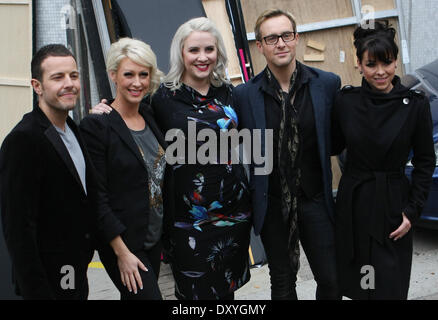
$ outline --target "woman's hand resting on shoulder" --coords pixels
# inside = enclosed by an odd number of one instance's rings
[[[101,114],[105,113],[109,114],[112,110],[112,109],[107,103],[109,102],[105,99],[102,99],[100,103],[93,107],[89,112],[91,114]]]

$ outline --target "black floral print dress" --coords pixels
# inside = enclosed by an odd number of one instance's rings
[[[242,166],[238,164],[198,163],[188,165],[189,126],[196,124],[196,133],[203,129],[212,129],[218,138],[221,130],[237,128],[237,117],[230,104],[232,100],[232,88],[225,85],[218,88],[211,86],[206,97],[184,84],[179,90],[172,91],[162,85],[154,96],[152,104],[158,124],[165,133],[172,129],[181,129],[186,137],[185,164],[173,164],[175,183],[174,199],[175,209],[170,235],[168,257],[175,280],[175,295],[180,299],[196,300],[219,299],[226,297],[245,284],[250,279],[248,252],[251,224],[250,220],[251,212],[249,191]],[[205,143],[197,142],[196,151]],[[220,152],[218,149],[217,154],[219,159]]]

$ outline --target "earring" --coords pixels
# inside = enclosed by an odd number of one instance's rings
[[[363,72],[361,69],[359,72],[362,76]]]

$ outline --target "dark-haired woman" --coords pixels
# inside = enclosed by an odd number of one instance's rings
[[[358,65],[363,77],[361,87],[345,86],[337,97],[333,113],[333,131],[334,153],[338,153],[346,147],[348,154],[345,169],[338,190],[336,208],[336,237],[341,294],[354,299],[407,299],[410,279],[412,256],[412,225],[419,216],[427,197],[435,165],[435,156],[433,143],[431,114],[427,98],[420,92],[410,90],[401,85],[400,80],[395,74],[397,63],[398,48],[394,41],[395,31],[386,24],[376,22],[374,29],[357,28],[354,34]],[[413,154],[412,162],[415,167],[410,182],[404,174],[404,167],[412,150]]]

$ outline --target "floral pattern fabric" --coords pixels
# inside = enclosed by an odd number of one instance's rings
[[[251,211],[249,192],[246,181],[240,173],[243,169],[240,165],[227,163],[221,164],[219,160],[215,163],[199,164],[177,164],[173,166],[175,181],[175,210],[173,230],[170,235],[170,243],[169,260],[175,280],[175,293],[178,298],[191,300],[204,299],[219,299],[229,295],[248,281],[250,276],[249,270],[248,251],[251,225],[250,221]],[[159,125],[165,131],[176,128],[181,129],[187,138],[189,122],[196,122],[196,133],[205,128],[213,129],[218,137],[221,130],[237,129],[238,119],[231,105],[231,88],[224,86],[219,88],[211,87],[207,95],[203,96],[190,87],[184,85],[174,92],[162,86],[157,92],[153,103]],[[197,151],[202,145],[206,142],[197,142]]]

